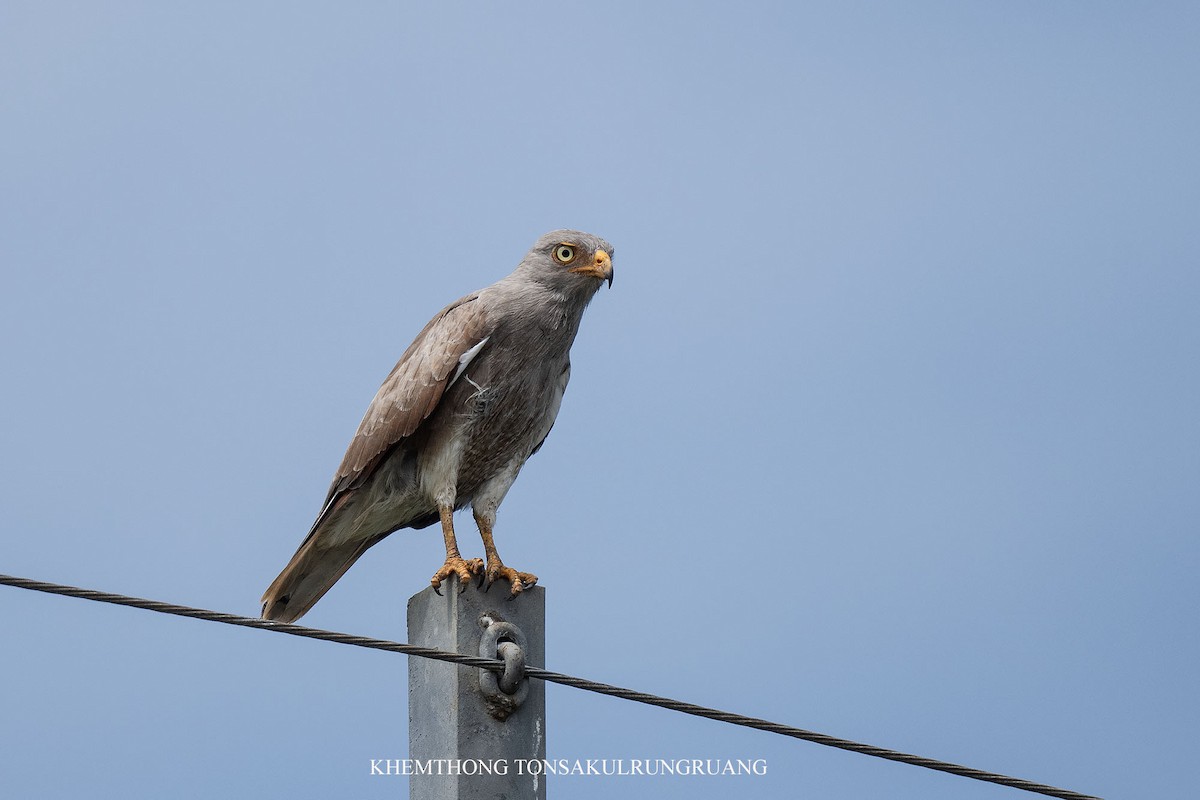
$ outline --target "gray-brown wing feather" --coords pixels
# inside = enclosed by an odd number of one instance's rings
[[[296,554],[263,595],[263,617],[289,622],[301,617],[366,550],[390,531],[376,531],[366,538],[329,539],[330,526],[337,527],[337,509],[351,497],[350,491],[368,479],[391,449],[413,435],[436,408],[465,355],[477,353],[489,332],[485,303],[477,292],[450,305],[429,322],[408,348],[374,397],[337,471],[325,505]]]
[[[488,321],[485,303],[477,292],[453,303],[433,318],[417,336],[385,380],[368,408],[336,474],[327,497],[327,505],[337,494],[358,485],[370,475],[385,454],[403,440],[413,435],[436,408],[464,355],[488,336]]]

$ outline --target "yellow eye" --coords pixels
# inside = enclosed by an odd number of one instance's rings
[[[570,263],[575,257],[575,248],[566,244],[560,244],[555,248],[554,253],[555,259],[564,264]]]

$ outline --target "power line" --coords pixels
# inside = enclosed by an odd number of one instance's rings
[[[1100,800],[1100,798],[1021,779],[870,745],[744,715],[723,711],[533,667],[525,667],[526,676],[709,719],[761,730],[836,748],[1066,800]],[[36,591],[239,626],[460,664],[500,673],[504,671],[504,661],[454,653],[402,643],[276,622],[128,596],[0,574],[0,584]]]

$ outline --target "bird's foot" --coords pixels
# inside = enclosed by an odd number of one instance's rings
[[[452,575],[459,577],[460,594],[465,591],[473,576],[482,576],[484,572],[484,561],[478,558],[465,560],[458,556],[448,556],[445,563],[431,578],[431,584],[436,594],[441,595],[440,587],[442,582]]]
[[[517,571],[503,564],[503,562],[497,557],[489,560],[484,577],[485,591],[490,588],[493,582],[500,580],[507,582],[510,588],[510,597],[514,597],[523,591],[534,586],[538,579],[534,574]]]

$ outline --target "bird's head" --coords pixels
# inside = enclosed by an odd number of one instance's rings
[[[607,282],[611,287],[613,276],[612,260],[614,249],[608,242],[594,235],[578,231],[564,229],[551,232],[541,236],[523,260],[518,270],[531,278],[569,294],[585,291],[589,297],[598,289],[601,282]]]

